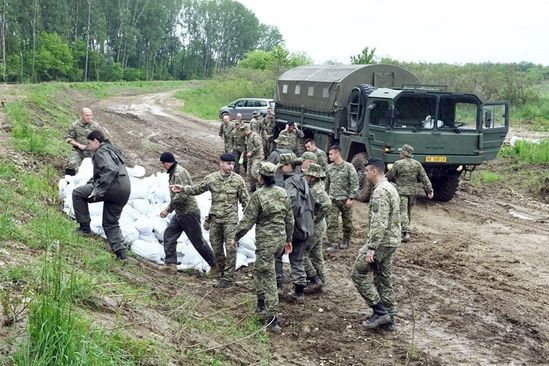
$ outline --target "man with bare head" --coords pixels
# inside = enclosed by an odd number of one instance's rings
[[[239,129],[240,126],[245,123],[242,120],[242,113],[237,113],[236,119],[234,123],[233,134],[232,133],[233,139],[233,154],[235,157],[235,165],[234,170],[237,174],[246,175],[246,164],[247,160],[245,155],[246,145],[246,138]],[[243,168],[241,172],[241,167]]]
[[[67,165],[66,167],[65,174],[70,175],[75,175],[83,159],[92,156],[92,152],[89,148],[87,137],[92,130],[102,130],[100,125],[96,122],[92,120],[92,113],[91,109],[84,107],[81,110],[79,119],[72,123],[66,136],[66,142],[72,145],[73,149]]]
[[[230,115],[228,114],[223,115],[223,116],[219,131],[219,136],[223,139],[224,143],[224,153],[232,153],[233,147],[233,132],[234,124],[230,120]]]

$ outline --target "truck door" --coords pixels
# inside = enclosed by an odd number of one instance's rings
[[[505,138],[508,131],[509,122],[508,103],[504,102],[488,102],[483,104],[482,127],[481,141],[480,146],[486,158],[491,159],[495,158]]]
[[[389,101],[380,99],[369,99],[367,108],[368,120],[367,139],[369,147],[369,157],[384,158],[384,150],[386,143],[386,135],[389,124],[390,105]]]

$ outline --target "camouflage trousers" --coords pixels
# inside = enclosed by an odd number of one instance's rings
[[[264,297],[266,310],[268,316],[276,316],[279,301],[278,298],[277,283],[275,267],[275,259],[279,253],[283,252],[284,243],[284,239],[281,235],[280,238],[262,238],[256,237],[256,260],[254,266],[254,279],[258,297]]]
[[[262,159],[252,158],[248,160],[247,165],[247,175],[248,181],[250,185],[250,189],[253,193],[256,189],[258,176],[259,176],[259,166],[262,161]]]
[[[312,278],[318,276],[325,284],[325,277],[324,260],[322,246],[323,237],[326,231],[326,220],[323,219],[315,224],[313,234],[306,246],[303,260],[307,278]]]
[[[400,195],[400,213],[402,232],[405,233],[411,233],[411,217],[412,209],[416,199],[416,195]]]
[[[66,169],[74,169],[76,173],[77,172],[81,164],[83,159],[87,157],[91,157],[92,155],[91,151],[87,150],[83,151],[78,149],[73,148],[67,164]]]
[[[224,152],[227,153],[233,153],[233,150],[232,141],[227,139],[225,140],[224,141]]]
[[[339,239],[339,216],[341,212],[343,232],[343,240],[350,240],[353,233],[353,213],[352,208],[345,205],[346,200],[336,200],[332,199],[332,205],[329,212],[328,219],[327,235],[330,243],[337,243]]]
[[[235,237],[236,223],[217,222],[215,218],[211,218],[209,233],[210,233],[209,239],[213,250],[217,265],[221,272],[223,277],[229,280],[233,280],[234,278],[236,263],[236,251],[231,244],[231,240]]]
[[[370,264],[366,260],[367,246],[365,245],[360,250],[352,272],[352,280],[356,288],[360,294],[365,300],[370,307],[376,304],[381,300],[386,308],[392,313],[395,305],[395,298],[391,279],[393,266],[393,258],[397,248],[391,247],[380,246],[375,252],[374,258],[376,262]],[[373,275],[373,280],[370,276],[371,272]]]

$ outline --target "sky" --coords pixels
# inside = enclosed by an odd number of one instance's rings
[[[498,1],[490,0],[341,0],[334,1],[320,0],[237,0],[255,13],[261,23],[277,26],[283,35],[286,47],[292,52],[305,52],[317,64],[333,61],[350,64],[350,56],[359,54],[364,47],[375,48],[376,57],[389,57],[400,61],[415,62],[442,62],[456,64],[491,62],[509,63],[525,61],[549,66],[549,0]]]

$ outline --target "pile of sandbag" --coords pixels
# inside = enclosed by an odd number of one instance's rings
[[[170,202],[169,182],[167,173],[159,173],[145,177],[145,169],[140,166],[127,168],[131,183],[131,192],[129,200],[122,212],[119,223],[126,244],[132,252],[152,262],[162,264],[164,256],[163,239],[164,232],[174,213],[165,218],[160,218],[160,213]],[[74,211],[72,203],[72,192],[74,188],[86,184],[93,175],[93,166],[90,158],[84,159],[78,172],[75,176],[66,176],[59,181],[59,194],[64,203],[64,212],[74,219]],[[209,271],[209,266],[193,247],[184,232],[178,240],[177,251],[180,271],[191,268],[205,272]],[[239,241],[236,269],[255,261],[255,226],[248,234]],[[101,225],[102,219],[103,202],[89,204],[89,208],[91,220],[90,224],[92,232],[105,238],[105,234]],[[202,224],[211,207],[211,195],[209,191],[196,197],[201,214]],[[209,232],[202,229],[202,234],[209,245]],[[239,215],[241,216],[243,210],[239,206]]]

